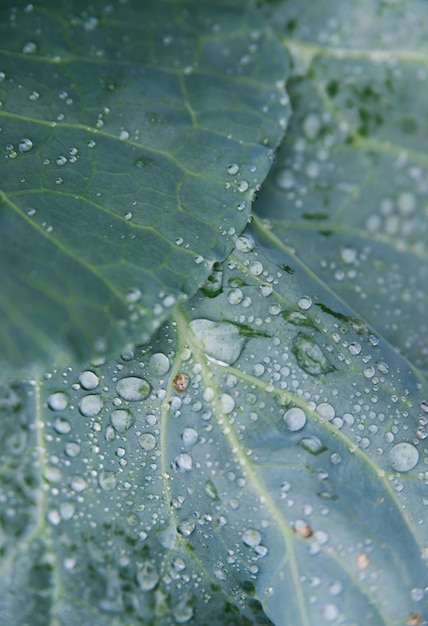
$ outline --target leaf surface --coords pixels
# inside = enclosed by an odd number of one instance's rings
[[[417,1],[394,3],[360,1],[351,3],[325,2],[275,3],[271,14],[272,22],[286,47],[293,51],[295,78],[288,84],[295,113],[287,139],[282,146],[273,170],[256,203],[255,210],[278,239],[277,243],[293,250],[318,277],[426,375],[428,364],[427,288],[428,280],[428,223],[427,210],[428,188],[427,124],[425,112],[428,105],[426,35],[428,28],[426,3]]]
[[[425,590],[427,585],[426,466],[428,455],[425,430],[428,388],[406,362],[351,315],[331,293],[312,280],[296,256],[265,254],[248,233],[237,240],[237,249],[223,266],[222,292],[210,300],[200,292],[161,329],[150,344],[105,364],[57,372],[25,393],[30,406],[20,405],[18,390],[11,390],[4,401],[2,422],[6,435],[2,489],[10,504],[4,512],[3,587],[0,611],[8,623],[23,625],[30,610],[35,624],[77,621],[100,625],[127,624],[261,624],[326,625],[332,623],[386,625],[404,624],[414,613],[428,617]],[[39,474],[27,478],[30,457]],[[44,573],[43,594],[38,594],[39,569]]]
[[[175,2],[152,0],[112,4],[76,2],[29,4],[21,2],[2,9],[0,64],[0,121],[2,128],[0,282],[1,358],[7,366],[27,366],[35,360],[50,362],[64,354],[85,360],[95,353],[111,353],[131,341],[145,341],[178,300],[193,294],[207,276],[213,263],[224,258],[233,246],[232,234],[241,232],[247,222],[252,196],[270,168],[272,151],[284,132],[288,111],[284,87],[288,66],[287,56],[263,22],[262,16],[242,2]]]

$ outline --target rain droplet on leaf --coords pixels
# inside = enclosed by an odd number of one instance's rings
[[[393,469],[399,472],[406,472],[414,468],[417,464],[419,460],[419,453],[415,446],[409,443],[400,443],[392,447],[389,456],[390,462]]]
[[[190,323],[190,327],[198,342],[202,345],[203,349],[208,356],[223,364],[231,365],[239,358],[246,339],[240,333],[239,329],[236,325],[226,322],[216,322],[206,319],[194,319]]]
[[[137,401],[146,399],[149,395],[151,389],[149,383],[145,379],[138,377],[131,376],[119,380],[116,385],[116,392],[121,398],[127,401]]]
[[[299,333],[293,338],[292,351],[296,358],[298,364],[304,371],[313,376],[325,374],[334,370],[335,369],[329,362],[319,346],[312,337],[303,333]]]

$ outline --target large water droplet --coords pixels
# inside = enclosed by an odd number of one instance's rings
[[[293,340],[292,351],[296,358],[298,365],[306,372],[313,376],[315,376],[333,371],[334,367],[329,362],[318,345],[311,336],[299,332]]]
[[[117,478],[115,472],[107,471],[103,471],[99,476],[98,482],[101,488],[106,491],[111,491],[115,489],[117,484]]]
[[[137,573],[137,581],[140,587],[144,591],[149,591],[153,589],[157,584],[160,578],[157,570],[155,564],[151,561],[146,561],[142,566]]]
[[[197,340],[202,346],[207,355],[222,364],[231,365],[238,359],[240,355],[246,339],[241,335],[238,327],[233,324],[225,322],[216,322],[206,319],[196,319],[190,322],[190,327]]]
[[[131,376],[119,380],[116,385],[116,392],[121,398],[127,401],[137,401],[146,399],[150,393],[150,385],[145,379],[138,377]]]
[[[161,376],[166,374],[169,370],[170,366],[170,362],[168,358],[165,354],[161,353],[154,353],[150,358],[149,363],[149,367],[152,374],[156,376]]]
[[[393,469],[399,472],[406,472],[415,467],[419,460],[419,453],[415,446],[409,443],[400,443],[392,447],[389,456],[390,462]]]
[[[180,454],[175,458],[174,463],[175,468],[180,471],[187,472],[192,470],[193,465],[193,461],[192,457],[188,454],[186,453],[182,453],[184,454]]]
[[[192,428],[185,428],[181,436],[183,443],[184,446],[188,448],[191,447],[196,444],[196,443],[198,439],[198,433]]]
[[[148,451],[153,450],[156,446],[156,439],[153,434],[149,433],[144,433],[138,438],[138,442],[142,449]]]
[[[48,405],[51,410],[56,411],[61,411],[67,408],[69,400],[68,394],[64,392],[56,392],[51,394],[48,398]]]
[[[183,536],[187,537],[191,535],[195,528],[196,524],[194,520],[192,519],[186,519],[181,521],[180,521],[177,527],[178,532]]]
[[[192,597],[190,593],[184,593],[178,603],[173,610],[173,616],[177,624],[187,623],[193,616],[193,604]]]
[[[79,410],[83,416],[87,417],[91,417],[97,415],[101,410],[103,403],[101,396],[96,394],[92,394],[83,397],[79,403]]]
[[[99,379],[97,375],[93,372],[88,369],[80,374],[79,378],[79,382],[82,387],[87,390],[92,390],[96,388],[99,384]]]
[[[31,150],[33,146],[33,143],[31,139],[28,138],[24,138],[19,142],[18,146],[19,152],[23,153],[27,152]]]
[[[128,410],[124,409],[113,410],[111,416],[111,422],[116,432],[121,433],[125,432],[134,424],[135,420],[132,414]]]
[[[283,418],[287,426],[290,431],[297,431],[302,430],[306,423],[306,415],[303,410],[297,407],[293,407],[285,413]]]

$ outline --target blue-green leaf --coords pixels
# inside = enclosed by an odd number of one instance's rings
[[[289,83],[290,95],[295,112],[287,139],[283,144],[272,172],[255,205],[257,215],[267,220],[279,243],[294,250],[315,274],[424,373],[428,372],[428,247],[428,225],[427,212],[428,190],[427,120],[425,112],[428,108],[426,35],[428,31],[427,4],[416,0],[405,2],[312,2],[304,0],[296,3],[277,2],[272,13],[272,20],[285,46],[293,52],[295,78]]]
[[[133,624],[261,624],[316,626],[344,623],[377,626],[404,625],[412,615],[428,617],[427,584],[428,534],[426,524],[428,447],[426,435],[428,387],[408,365],[313,279],[294,255],[278,255],[292,273],[281,269],[276,253],[261,251],[249,232],[237,240],[237,249],[223,266],[223,291],[213,299],[200,293],[185,307],[178,307],[170,322],[161,328],[149,345],[104,364],[57,372],[27,389],[21,402],[18,389],[10,389],[3,401],[4,456],[1,498],[8,503],[3,512],[3,546],[0,611],[7,623],[23,626],[32,614],[32,624],[83,622],[100,625]],[[286,320],[283,312],[300,314]]]
[[[30,365],[35,359],[47,363],[63,354],[83,359],[97,352],[110,353],[131,341],[145,341],[178,300],[193,294],[210,272],[212,264],[230,253],[234,234],[243,231],[253,195],[271,165],[272,152],[283,134],[288,113],[284,84],[287,77],[288,57],[258,14],[244,2],[149,1],[106,4],[69,1],[31,5],[22,1],[3,7],[0,28],[0,85],[1,163],[0,220],[2,236],[0,247],[0,350],[3,367]]]

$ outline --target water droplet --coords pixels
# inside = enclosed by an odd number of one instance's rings
[[[56,164],[59,166],[63,166],[67,163],[67,159],[63,154],[56,159]]]
[[[297,304],[301,310],[308,310],[312,305],[312,299],[308,296],[303,296],[297,301]]]
[[[315,436],[307,437],[301,439],[300,444],[306,451],[314,455],[318,455],[326,450],[326,448],[319,438]]]
[[[22,53],[25,54],[35,54],[37,51],[37,47],[36,43],[32,42],[28,42],[23,46],[22,51]]]
[[[278,172],[275,179],[277,184],[281,189],[288,190],[293,188],[295,184],[295,179],[294,174],[291,170],[287,169],[283,169]]]
[[[149,433],[144,433],[138,437],[138,442],[142,449],[146,450],[144,451],[149,451],[153,450],[156,446],[156,439],[153,434]]]
[[[255,242],[252,236],[245,234],[237,238],[235,245],[236,249],[242,252],[248,252],[252,251],[255,247]]]
[[[289,430],[294,432],[303,429],[306,423],[306,415],[303,410],[297,407],[293,407],[285,413],[283,418]]]
[[[196,443],[198,439],[198,433],[192,428],[185,428],[181,436],[183,443],[184,446],[189,448],[196,444]]]
[[[339,610],[337,606],[334,604],[330,603],[325,605],[323,611],[323,615],[324,619],[328,622],[332,622],[336,620],[339,616]]]
[[[108,471],[104,471],[100,473],[98,481],[101,488],[106,491],[111,491],[115,489],[117,485],[117,478],[115,472]]]
[[[157,584],[160,578],[157,570],[155,564],[151,561],[146,561],[140,568],[137,572],[136,578],[139,585],[142,591],[149,591],[153,589]]]
[[[85,490],[88,486],[87,482],[83,477],[79,475],[74,475],[71,479],[69,484],[72,489],[77,492],[81,492]]]
[[[92,390],[96,388],[99,384],[99,379],[97,375],[93,372],[88,369],[80,374],[79,378],[79,382],[82,387],[87,390]]]
[[[79,443],[75,442],[67,442],[65,446],[65,452],[68,457],[74,458],[80,455],[81,447]]]
[[[55,392],[50,395],[48,399],[48,405],[51,410],[56,411],[61,411],[67,408],[69,400],[68,394],[64,392]]]
[[[416,466],[419,460],[419,453],[415,446],[409,443],[400,443],[394,446],[393,446],[390,452],[389,457],[390,462],[393,469],[399,472],[407,472]]]
[[[190,327],[197,340],[202,346],[205,352],[208,356],[225,365],[231,365],[238,359],[240,355],[246,339],[241,335],[238,327],[233,324],[225,322],[216,322],[205,319],[196,319],[190,322]]]
[[[220,401],[221,409],[224,414],[229,414],[234,410],[235,406],[235,402],[233,398],[228,394],[224,393],[220,395]]]
[[[201,289],[204,295],[208,297],[213,298],[217,297],[223,290],[222,286],[223,278],[223,266],[219,263],[214,263],[212,271],[207,280]]]
[[[161,353],[154,353],[150,358],[149,363],[149,367],[152,374],[156,376],[161,376],[166,374],[169,370],[170,366],[170,362],[168,358],[165,354]]]
[[[244,180],[241,180],[238,185],[238,189],[240,192],[244,192],[248,190],[249,186],[248,182]]]
[[[125,130],[122,130],[119,135],[119,139],[122,141],[128,140],[130,136],[129,132]]]
[[[187,537],[191,535],[195,528],[196,524],[194,520],[192,519],[186,519],[181,521],[180,521],[177,527],[178,532],[183,536]]]
[[[65,419],[62,417],[57,417],[54,423],[54,427],[55,431],[59,434],[66,434],[70,432],[71,430],[71,426],[69,422]]]
[[[245,545],[249,547],[254,548],[260,544],[262,538],[261,534],[258,530],[254,529],[248,529],[243,532],[242,536],[242,540]]]
[[[116,385],[116,392],[121,398],[127,401],[137,401],[146,399],[149,396],[151,388],[149,384],[145,379],[138,377],[131,376],[119,380]]]
[[[236,175],[239,171],[239,167],[236,163],[232,163],[234,164],[229,165],[227,169],[228,174],[232,175]]]
[[[305,119],[303,123],[303,129],[306,136],[310,141],[316,138],[320,130],[321,126],[321,120],[317,115],[313,114],[309,114]]]
[[[208,479],[205,483],[203,488],[206,495],[211,499],[215,500],[219,499],[218,496],[217,490],[212,480]]]
[[[19,152],[23,153],[28,152],[32,149],[33,145],[33,143],[31,139],[27,138],[22,138],[18,145]]]
[[[178,470],[184,472],[188,472],[192,470],[193,465],[193,461],[192,457],[188,454],[186,453],[182,453],[177,456],[174,461],[174,467]]]
[[[173,616],[177,624],[187,623],[193,616],[193,603],[192,594],[188,593],[183,594],[178,603],[173,610]]]
[[[125,432],[134,424],[135,420],[132,414],[128,410],[124,409],[118,409],[112,411],[111,418],[111,422],[116,432],[121,433]]]
[[[335,410],[334,408],[331,404],[324,402],[317,405],[316,410],[316,411],[321,418],[327,421],[331,421],[335,416]]]
[[[91,417],[97,415],[101,410],[103,406],[102,396],[95,394],[85,396],[80,400],[79,405],[79,410],[83,416],[87,417]]]
[[[334,369],[325,356],[317,343],[308,335],[301,333],[299,333],[293,338],[292,351],[296,358],[298,364],[304,371],[313,376],[315,376],[333,371]]]

